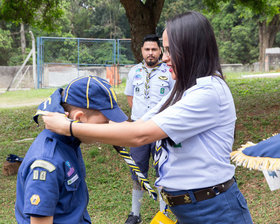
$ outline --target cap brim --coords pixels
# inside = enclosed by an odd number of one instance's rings
[[[103,110],[101,110],[102,114],[110,120],[116,122],[123,122],[127,120],[128,120],[128,118],[122,110],[118,107],[117,107],[113,109]]]

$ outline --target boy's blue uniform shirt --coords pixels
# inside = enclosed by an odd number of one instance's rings
[[[30,216],[54,216],[55,223],[91,223],[89,215],[86,208],[89,200],[87,187],[85,181],[85,168],[80,148],[80,141],[73,137],[62,136],[54,133],[48,130],[44,130],[39,135],[34,142],[27,153],[23,162],[18,172],[17,189],[17,196],[15,212],[18,223],[30,223]]]

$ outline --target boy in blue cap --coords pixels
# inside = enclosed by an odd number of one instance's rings
[[[29,149],[18,171],[17,186],[17,197],[15,207],[15,215],[18,223],[22,224],[29,223],[34,224],[38,223],[42,224],[55,223],[73,223],[78,224],[92,223],[87,210],[87,206],[89,198],[85,178],[85,168],[80,148],[80,140],[72,136],[62,136],[45,129],[37,137]],[[117,122],[127,121],[127,117],[118,106],[116,96],[112,88],[106,80],[93,76],[78,78],[69,83],[65,90],[61,88],[57,89],[49,98],[40,105],[34,119],[38,124],[38,116],[48,112],[58,112],[63,113],[68,112],[69,119],[85,123],[106,123],[110,120]]]

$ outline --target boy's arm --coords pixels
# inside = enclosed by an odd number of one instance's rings
[[[41,217],[35,217],[31,216],[30,219],[30,224],[53,224],[53,216]]]

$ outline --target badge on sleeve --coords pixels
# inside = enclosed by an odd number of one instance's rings
[[[38,180],[39,176],[39,171],[38,170],[34,170],[33,173],[33,180]]]
[[[30,168],[33,169],[37,167],[40,167],[45,169],[49,171],[49,172],[53,172],[56,168],[53,164],[47,161],[43,160],[35,160],[32,164]]]
[[[31,204],[34,205],[38,205],[40,202],[40,196],[36,194],[33,194],[31,198],[30,199]]]
[[[46,176],[47,172],[45,171],[41,171],[40,174],[40,180],[45,181],[46,180]]]

